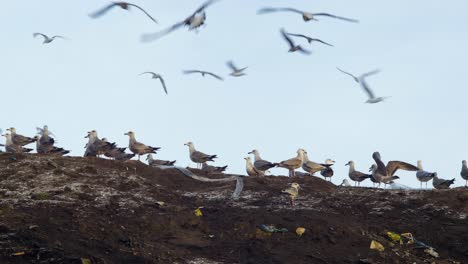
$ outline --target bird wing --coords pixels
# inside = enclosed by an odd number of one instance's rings
[[[286,11],[293,12],[301,14],[303,14],[303,11],[298,10],[293,8],[280,8],[264,7],[266,8],[262,8],[257,11],[257,14],[265,14],[275,12],[282,12]]]
[[[219,0],[209,0],[204,3],[198,8],[195,11],[191,16],[186,19],[186,20],[189,19],[194,16],[198,13],[202,12],[205,9],[210,5]]]
[[[393,176],[397,170],[402,169],[400,170],[413,171],[418,171],[418,168],[415,166],[405,162],[399,161],[389,161],[386,167],[387,169],[387,176]]]
[[[254,166],[255,170],[257,168],[261,170],[267,170],[275,166],[274,164],[268,161],[264,160],[258,160],[254,162]]]
[[[97,18],[101,16],[117,5],[117,3],[112,3],[108,5],[103,8],[98,10],[93,13],[92,13],[88,15],[92,18]]]
[[[45,38],[43,39],[48,39],[48,38],[45,34],[39,33],[33,33],[33,37],[41,36]]]
[[[298,50],[302,53],[308,55],[310,55],[312,52],[303,48],[302,48],[300,45]]]
[[[387,176],[387,169],[385,165],[382,161],[379,152],[374,152],[372,156],[375,161],[377,165],[377,170],[376,172],[384,176]]]
[[[197,70],[184,70],[183,73],[186,74],[201,73],[203,73],[201,71]]]
[[[149,74],[153,75],[153,77],[156,76],[156,73],[152,72],[144,72],[138,75]]]
[[[209,72],[203,72],[206,74],[210,75],[219,80],[223,81],[224,79],[221,77],[213,73]]]
[[[210,155],[208,155],[202,152],[198,151],[194,151],[192,154],[192,158],[193,157],[197,159],[205,159],[210,157]]]
[[[332,14],[326,13],[316,13],[312,15],[315,16],[326,16],[350,22],[357,23],[360,21],[358,20],[349,18],[338,16]]]
[[[142,35],[141,40],[143,42],[147,42],[156,40],[174,31],[179,28],[185,24],[185,20],[181,22],[175,24],[170,27],[158,32],[153,33],[145,34]]]
[[[130,3],[127,5],[135,7],[139,9],[148,16],[151,20],[157,24],[158,23],[156,19],[155,19],[147,12],[142,8],[139,6],[135,4],[130,4]]]
[[[234,71],[238,71],[237,67],[234,65],[233,61],[229,61],[225,64]]]
[[[364,74],[359,77],[359,82],[364,91],[369,95],[367,96],[371,99],[374,99],[375,97],[374,93],[373,92],[370,88],[366,81],[365,80],[366,77],[371,75],[368,75]]]
[[[359,78],[350,73],[343,70],[337,67],[336,67],[339,71],[345,74],[350,76],[355,79],[356,82],[359,82]]]
[[[323,41],[319,39],[314,38],[310,38],[311,41],[314,41],[319,42],[326,45],[333,47],[333,45],[324,41]]]
[[[291,38],[289,38],[286,32],[282,27],[280,30],[280,32],[283,37],[288,43],[291,48],[293,48],[295,46],[294,43]]]
[[[164,79],[163,80],[162,76],[157,77],[160,79],[161,83],[166,94],[168,94],[166,85]]]

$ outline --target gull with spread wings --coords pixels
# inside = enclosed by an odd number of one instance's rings
[[[57,38],[66,39],[66,38],[62,36],[58,36],[58,35],[50,37],[42,33],[33,33],[33,36],[34,38],[38,36],[42,36],[44,39],[43,44],[47,44],[52,42],[53,41]]]
[[[305,38],[308,42],[310,45],[313,42],[319,42],[325,45],[327,45],[333,47],[333,45],[321,40],[317,38],[312,38],[308,36],[301,34],[297,34],[287,33],[287,35],[297,37]]]
[[[306,50],[299,45],[297,45],[293,42],[291,38],[289,38],[287,33],[283,28],[279,30],[284,39],[286,40],[290,47],[289,52],[294,52],[299,51],[304,54],[309,55],[311,54],[311,52],[307,50]]]
[[[92,18],[97,18],[103,15],[113,8],[118,6],[119,7],[123,9],[128,11],[131,8],[129,7],[134,7],[140,10],[150,18],[153,22],[158,23],[156,19],[155,19],[141,7],[135,4],[130,3],[126,2],[112,2],[112,3],[97,11],[89,15]]]
[[[166,94],[168,94],[165,82],[161,75],[153,72],[144,72],[139,75],[147,74],[151,74],[152,75],[152,79],[159,79],[161,83]]]
[[[234,77],[239,77],[247,74],[243,72],[243,71],[249,67],[239,68],[238,68],[234,65],[233,61],[228,61],[226,64],[232,71],[230,75]]]
[[[264,7],[266,8],[259,9],[256,14],[265,14],[275,12],[292,12],[296,13],[301,14],[304,21],[307,22],[311,20],[313,20],[317,21],[319,20],[315,17],[324,16],[329,17],[346,21],[356,23],[360,22],[359,21],[359,20],[343,17],[327,13],[312,13],[292,8],[280,8]]]
[[[192,74],[199,73],[204,77],[206,76],[204,75],[209,75],[219,80],[223,81],[224,79],[221,77],[213,73],[207,71],[197,70],[184,70],[183,73],[186,74]]]
[[[365,79],[370,76],[376,74],[380,72],[380,70],[376,70],[366,73],[365,73],[358,77],[348,72],[344,71],[337,67],[338,70],[343,73],[352,77],[356,82],[360,84],[363,89],[367,94],[369,98],[366,102],[367,103],[375,104],[383,101],[390,97],[376,97],[374,93],[370,88]]]

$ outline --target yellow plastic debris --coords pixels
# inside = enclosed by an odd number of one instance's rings
[[[22,252],[18,252],[11,254],[14,256],[20,256],[25,255],[25,253],[23,250]]]
[[[86,258],[81,258],[82,264],[92,264],[91,260]]]
[[[296,233],[300,238],[306,230],[306,229],[302,227],[298,227],[296,230]]]
[[[195,214],[197,217],[201,217],[203,214],[200,208],[196,208],[198,209],[195,209]]]
[[[400,244],[401,246],[403,243],[401,239],[401,236],[399,234],[392,232],[387,232],[387,236],[394,242],[396,242]]]
[[[374,240],[372,240],[370,245],[370,249],[374,249],[379,251],[381,252],[385,250],[384,246],[380,243]]]

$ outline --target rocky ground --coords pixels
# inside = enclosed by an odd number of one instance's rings
[[[233,200],[231,196],[236,181],[218,182],[201,182],[186,176],[178,170],[153,168],[137,161],[123,162],[92,158],[87,158],[0,154],[0,263],[256,263],[468,263],[468,188],[434,191],[410,191],[339,187],[315,177],[289,179],[284,177],[247,178],[240,200]],[[390,241],[386,235],[386,231],[401,233],[410,232],[419,240],[433,247],[440,256],[436,258],[420,249]],[[295,207],[290,206],[286,197],[280,193],[293,180],[301,185],[300,196]],[[260,223],[288,229],[286,233],[267,233],[257,228]],[[385,251],[370,250],[369,246],[372,240],[378,241],[385,247]],[[204,175],[200,171],[192,170],[195,174],[213,178],[225,177],[230,175]],[[296,227],[305,227],[305,233],[300,237],[295,233]],[[201,207],[202,217],[195,214],[196,207]]]

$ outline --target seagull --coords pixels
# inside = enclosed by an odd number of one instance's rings
[[[306,152],[302,149],[298,149],[296,157],[283,161],[278,164],[278,167],[282,167],[288,169],[289,171],[289,177],[294,177],[295,175],[295,170],[301,167],[304,161],[304,152]]]
[[[462,178],[466,181],[465,186],[468,186],[468,169],[466,160],[463,160],[462,163],[462,168],[460,174]]]
[[[371,166],[370,171],[372,171],[372,175],[375,180],[380,184],[382,183],[387,184],[391,181],[395,179],[399,179],[399,176],[394,176],[395,172],[399,169],[409,171],[417,171],[418,169],[417,167],[408,163],[400,161],[389,161],[386,166],[382,161],[381,157],[379,152],[374,152],[372,156],[376,163]]]
[[[245,75],[246,75],[243,71],[249,67],[240,68],[240,69],[235,66],[233,62],[234,61],[228,61],[226,64],[232,71],[230,75],[234,77],[239,77]]]
[[[5,151],[9,153],[25,153],[30,152],[34,149],[24,148],[23,146],[15,144],[12,140],[12,135],[8,133],[4,134],[1,135],[6,138],[5,147]]]
[[[10,131],[11,135],[10,134],[12,143],[16,145],[23,146],[27,145],[36,141],[34,138],[26,137],[16,133],[16,129],[13,127],[12,127],[5,130]]]
[[[152,75],[152,79],[160,79],[161,83],[166,94],[168,94],[164,79],[163,80],[162,76],[153,72],[144,72],[139,75],[147,74],[151,74]]]
[[[348,175],[351,180],[355,182],[355,187],[357,183],[357,185],[360,186],[360,182],[364,181],[365,179],[373,177],[371,176],[373,175],[366,174],[355,170],[355,165],[354,161],[350,161],[345,165],[348,166],[349,166],[349,171]]]
[[[284,190],[282,190],[282,193],[288,194],[290,198],[291,205],[294,206],[294,200],[297,198],[299,190],[300,187],[298,183],[292,183],[291,186]]]
[[[177,23],[166,29],[162,31],[148,34],[144,34],[141,39],[144,42],[146,42],[158,39],[161,37],[166,35],[183,26],[188,26],[190,30],[197,29],[205,24],[206,17],[206,13],[204,11],[208,6],[219,0],[208,0],[197,9],[189,16],[182,21]]]
[[[148,146],[142,143],[138,142],[135,138],[135,133],[131,131],[128,132],[123,135],[128,135],[129,137],[129,147],[130,151],[131,151],[137,155],[138,155],[138,160],[140,160],[140,156],[145,154],[156,153],[156,151],[160,149],[159,147],[154,147]]]
[[[197,168],[200,164],[202,164],[208,161],[215,161],[212,159],[217,158],[217,155],[209,155],[202,152],[196,150],[193,143],[192,142],[188,142],[183,145],[185,145],[189,147],[189,149],[190,159],[195,163],[197,164]]]
[[[278,163],[273,163],[268,161],[261,158],[258,150],[255,149],[247,153],[249,154],[253,154],[254,156],[254,161],[253,166],[254,164],[254,169],[261,172],[263,174],[267,173],[265,172],[272,168],[278,166]]]
[[[176,162],[176,160],[172,161],[170,161],[154,159],[153,158],[152,153],[148,154],[146,160],[148,161],[148,165],[155,167],[164,166],[174,166],[174,165]]]
[[[139,9],[148,16],[151,20],[157,24],[158,23],[156,19],[155,19],[148,13],[142,8],[139,6],[138,5],[126,2],[114,2],[97,11],[89,15],[92,18],[97,18],[103,15],[113,8],[118,6],[122,8],[123,9],[128,11],[132,6]]]
[[[291,38],[289,37],[288,36],[287,32],[282,28],[281,27],[280,32],[283,37],[288,43],[290,47],[289,52],[293,52],[298,51],[302,52],[302,53],[307,55],[311,54],[311,52],[302,48],[300,45],[295,45]]]
[[[286,34],[291,36],[305,38],[308,42],[310,44],[313,42],[319,42],[325,45],[327,45],[333,47],[333,45],[321,40],[316,38],[312,38],[308,36],[301,34],[296,34],[288,33]]]
[[[450,187],[450,185],[454,184],[455,178],[451,180],[441,179],[436,175],[433,177],[433,181],[432,183],[434,188],[437,189],[449,189]]]
[[[183,73],[185,74],[189,74],[200,73],[204,78],[206,74],[207,75],[210,75],[215,78],[222,81],[224,80],[223,78],[213,73],[205,71],[197,70],[184,70]]]
[[[201,169],[206,172],[211,173],[221,173],[225,171],[227,169],[228,165],[224,166],[214,166],[210,165],[205,162],[206,163],[202,163],[202,167]]]
[[[260,177],[265,175],[263,171],[256,169],[254,165],[253,165],[250,157],[246,157],[244,158],[246,161],[246,171],[248,175],[249,176]]]
[[[369,98],[366,102],[367,103],[372,103],[370,104],[378,103],[385,100],[386,99],[390,97],[375,97],[374,93],[373,92],[370,88],[365,80],[365,78],[378,73],[380,72],[380,70],[376,70],[366,73],[365,73],[358,77],[348,72],[344,71],[337,67],[338,70],[343,73],[350,76],[358,83],[359,83],[364,90],[367,94]]]
[[[324,164],[319,164],[326,167],[324,170],[320,171],[320,173],[325,179],[325,181],[328,177],[331,183],[331,178],[334,174],[334,172],[332,168],[330,167],[334,165],[335,161],[330,159],[326,159]]]
[[[426,189],[427,187],[427,182],[431,180],[434,176],[438,176],[436,172],[430,172],[424,171],[422,166],[422,162],[423,161],[419,160],[417,162],[418,171],[416,172],[416,176],[419,181],[420,181],[420,186],[422,190],[422,183],[425,182],[426,184]]]
[[[57,38],[66,39],[65,37],[57,35],[55,36],[49,37],[46,35],[42,33],[33,33],[33,37],[42,36],[44,39],[43,44],[47,44],[52,42],[53,41]]]
[[[327,167],[319,163],[315,162],[309,160],[308,153],[307,151],[304,151],[304,161],[302,167],[303,170],[311,174],[312,176],[317,172],[327,169]]]
[[[347,179],[343,179],[342,183],[338,186],[348,187],[351,187],[351,185],[348,181]]]
[[[327,13],[313,13],[307,12],[292,8],[278,8],[264,7],[266,8],[259,9],[256,14],[265,14],[275,12],[292,12],[301,14],[304,21],[307,22],[311,20],[319,21],[314,17],[323,16],[324,16],[342,20],[350,22],[357,23],[359,22],[359,20],[343,17]]]

